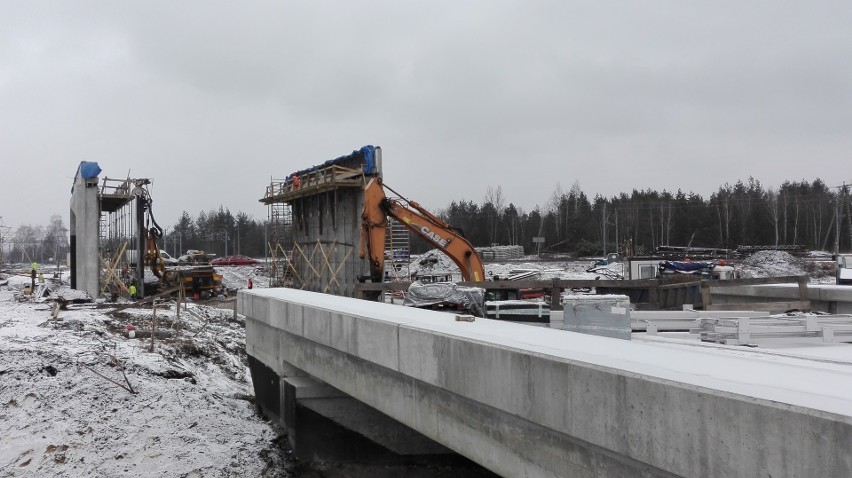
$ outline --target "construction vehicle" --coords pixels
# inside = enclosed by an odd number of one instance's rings
[[[406,294],[404,305],[441,310],[462,311],[482,317],[527,322],[546,322],[549,318],[549,304],[544,301],[545,289],[514,289],[503,287],[492,289],[485,287],[485,271],[483,262],[473,246],[464,238],[460,230],[448,224],[425,209],[417,203],[407,199],[383,183],[379,176],[370,180],[364,188],[360,258],[370,257],[370,282],[383,282],[386,245],[385,238],[389,217],[402,224],[415,234],[430,242],[450,258],[459,268],[463,281],[481,283],[474,287],[463,287],[440,280],[413,283]],[[386,197],[385,188],[394,193],[398,198]]]
[[[360,249],[359,254],[362,259],[369,256],[370,266],[370,281],[378,283],[383,282],[384,272],[386,231],[388,226],[388,217],[391,217],[407,227],[411,231],[434,245],[448,256],[459,267],[463,281],[480,282],[486,280],[483,262],[472,245],[463,236],[460,230],[448,224],[425,209],[417,203],[404,198],[388,186],[384,185],[380,177],[373,177],[364,188],[364,201]],[[400,198],[388,198],[385,193],[386,188]]]
[[[147,236],[145,254],[145,263],[158,279],[157,292],[163,292],[182,288],[186,295],[196,298],[207,297],[216,295],[222,291],[222,275],[215,273],[213,267],[208,264],[204,266],[188,267],[167,266],[157,242],[163,236],[163,230],[157,223],[153,216],[150,197],[144,190],[140,199],[145,201],[145,210],[147,214]]]
[[[737,271],[723,259],[692,260],[686,259],[681,261],[669,260],[655,256],[636,256],[626,258],[623,262],[624,277],[613,277],[602,272],[605,267],[611,268],[619,262],[611,263],[607,266],[594,267],[586,271],[599,273],[609,279],[625,279],[632,280],[655,279],[667,280],[679,276],[687,275],[692,278],[706,280],[729,280],[737,278]]]
[[[208,254],[203,251],[194,249],[189,249],[186,253],[178,258],[177,263],[183,265],[207,265],[211,264],[212,259],[215,258],[215,254]]]

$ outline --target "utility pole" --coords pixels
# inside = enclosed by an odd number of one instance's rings
[[[850,228],[849,227],[850,243],[852,243],[852,214],[850,214],[850,210],[848,202],[848,186],[846,181],[843,181],[842,186],[838,186],[838,195],[835,210],[835,242],[834,253],[835,257],[840,253],[841,243],[841,230],[843,211],[844,207],[846,208],[846,212]]]
[[[850,211],[850,208],[848,194],[848,186],[844,180],[843,189],[843,202],[846,206],[847,216],[849,225],[850,247],[852,247],[852,211]]]
[[[603,229],[603,255],[606,259],[607,251],[607,203],[604,201],[602,213],[603,217],[602,223]]]
[[[618,253],[619,251],[620,246],[619,225],[618,210],[616,207],[615,214],[615,239],[616,251],[614,252]]]
[[[837,199],[835,211],[835,243],[834,252],[835,258],[839,253],[840,237],[841,215],[841,209],[842,197],[845,196],[845,181],[844,184]]]

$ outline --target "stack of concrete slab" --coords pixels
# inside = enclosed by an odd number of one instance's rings
[[[479,248],[476,248],[477,252],[483,260],[502,261],[522,258],[524,255],[524,251],[523,246],[516,245],[514,246],[495,246]]]
[[[753,345],[789,342],[797,343],[808,342],[826,343],[843,342],[852,342],[852,315],[804,315],[802,316],[777,316],[758,318],[739,317],[735,318],[704,318],[698,320],[698,328],[693,331],[700,335],[701,340],[731,345]]]
[[[689,332],[698,326],[698,319],[707,318],[714,318],[721,319],[735,317],[765,317],[767,313],[759,311],[710,311],[687,309],[678,311],[638,310],[632,310],[630,314],[632,332],[645,332],[649,334],[655,334],[659,332]]]

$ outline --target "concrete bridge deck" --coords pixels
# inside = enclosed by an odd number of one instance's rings
[[[852,365],[848,362],[781,356],[748,349],[618,340],[484,319],[459,323],[449,314],[288,289],[240,291],[237,311],[247,317],[247,353],[283,381],[264,379],[253,369],[259,399],[270,414],[286,422],[287,395],[283,378],[304,372],[502,476],[557,476],[852,477]]]

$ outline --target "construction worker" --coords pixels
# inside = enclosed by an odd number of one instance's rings
[[[249,278],[248,281],[248,289],[252,289],[253,287],[253,283],[251,278]]]
[[[292,174],[293,180],[293,188],[294,190],[299,188],[300,186],[300,180],[299,176],[294,173]]]
[[[136,300],[137,298],[137,290],[136,285],[132,284],[128,287],[128,291],[132,300]]]
[[[35,289],[35,281],[37,273],[38,268],[38,264],[34,261],[31,265],[31,290],[34,291]]]

